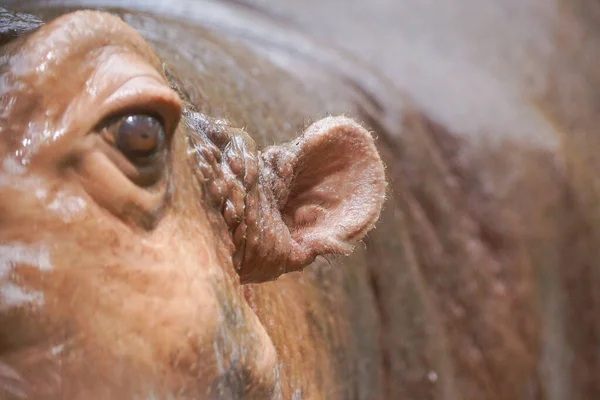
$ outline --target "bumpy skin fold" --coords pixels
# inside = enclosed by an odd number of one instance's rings
[[[385,195],[385,179],[383,167],[370,133],[351,119],[342,117],[328,117],[309,126],[301,136],[288,144],[269,147],[259,152],[254,142],[246,132],[215,121],[197,112],[186,112],[187,124],[191,130],[190,147],[196,156],[192,162],[199,183],[206,186],[208,195],[213,205],[221,211],[232,236],[234,250],[233,261],[242,283],[257,283],[275,279],[284,273],[301,270],[312,262],[319,255],[338,254],[349,255],[353,247],[374,225],[378,218]]]

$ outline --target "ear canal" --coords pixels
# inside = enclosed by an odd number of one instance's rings
[[[385,196],[386,187],[384,169],[370,133],[351,119],[343,117],[329,117],[312,124],[299,139],[285,145],[268,147],[261,155],[259,162],[260,172],[256,189],[247,193],[245,214],[246,236],[243,259],[239,267],[241,283],[258,282],[272,280],[284,273],[300,270],[309,265],[318,255],[337,254],[349,255],[356,243],[362,239],[378,219]]]

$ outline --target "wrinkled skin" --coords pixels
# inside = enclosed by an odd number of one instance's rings
[[[278,126],[263,124],[261,115],[248,127],[240,115],[241,102],[217,111],[202,108],[213,100],[199,90],[236,90],[237,78],[233,70],[208,86],[201,80],[213,78],[187,70],[185,62],[170,64],[161,60],[147,42],[117,16],[93,11],[81,11],[62,16],[5,44],[2,89],[2,213],[1,381],[2,398],[68,399],[199,398],[256,398],[327,397],[342,385],[339,365],[359,363],[359,353],[339,348],[346,345],[343,313],[331,319],[335,312],[355,312],[344,295],[336,295],[338,283],[318,276],[333,267],[322,261],[313,273],[269,283],[285,273],[301,270],[320,256],[349,253],[377,221],[385,195],[384,169],[369,131],[347,117],[329,117],[308,125],[299,119],[288,130],[290,143],[258,148],[248,131],[279,135]],[[121,117],[152,115],[164,131],[163,146],[122,133]],[[196,47],[198,53],[221,50],[209,41]],[[216,54],[215,62],[222,63],[226,53]],[[375,358],[374,343],[365,356]],[[146,125],[144,132],[151,136],[153,127]],[[144,157],[145,149],[156,149]]]
[[[314,15],[315,4],[294,11],[292,2],[270,4],[267,0],[249,4],[323,38],[316,42],[243,6],[238,14],[200,1],[190,12],[186,1],[165,8],[138,6],[179,20],[125,12],[122,16],[164,60],[198,113],[228,122],[226,130],[248,154],[255,154],[242,129],[262,148],[292,140],[313,121],[328,114],[347,113],[375,131],[391,185],[380,222],[350,258],[318,259],[302,272],[288,273],[273,282],[261,282],[280,273],[281,258],[254,249],[245,267],[232,229],[240,226],[234,212],[224,214],[218,189],[212,196],[210,182],[221,182],[217,172],[231,163],[213,162],[204,154],[192,159],[212,166],[201,172],[173,157],[173,193],[158,221],[130,212],[106,211],[119,197],[108,197],[101,207],[81,184],[51,169],[62,147],[42,148],[24,176],[13,176],[1,194],[3,264],[13,269],[10,283],[20,285],[30,303],[18,310],[2,311],[0,376],[7,396],[33,392],[32,398],[208,398],[517,399],[595,399],[599,394],[596,246],[596,165],[597,19],[597,5],[583,1],[529,2],[537,12],[524,12],[523,2],[447,2],[455,11],[445,25],[437,23],[447,10],[439,5],[416,6],[412,0],[390,5],[388,25],[359,10],[353,23],[366,22],[365,30],[329,25],[331,9]],[[202,130],[184,113],[171,146],[175,154],[187,153],[184,138]],[[431,36],[413,39],[411,27],[401,28],[395,14],[431,22]],[[356,62],[322,42],[335,43],[376,63]],[[377,37],[402,38],[396,55]],[[57,14],[32,3],[32,9],[50,19]],[[342,40],[355,30],[365,34],[357,40]],[[265,157],[266,170],[280,171]],[[241,183],[248,192],[270,196]],[[29,183],[46,195],[39,200]],[[85,208],[76,212],[80,197],[85,200]],[[51,213],[68,210],[67,217]]]

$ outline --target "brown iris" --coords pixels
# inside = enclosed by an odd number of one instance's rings
[[[154,117],[146,115],[131,115],[121,119],[114,134],[115,144],[126,156],[134,158],[151,156],[161,150],[165,142],[165,133],[162,123]]]
[[[104,140],[100,142],[100,147],[105,154],[132,182],[142,187],[151,187],[158,183],[164,176],[168,155],[168,137],[161,119],[147,114],[130,114],[121,116],[108,118],[101,123],[96,130]]]

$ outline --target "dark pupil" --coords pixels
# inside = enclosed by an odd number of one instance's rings
[[[162,147],[164,140],[164,130],[161,123],[154,117],[143,115],[133,115],[125,118],[122,122],[118,129],[116,140],[116,144],[121,151],[127,155],[134,156],[147,156],[152,154]]]

